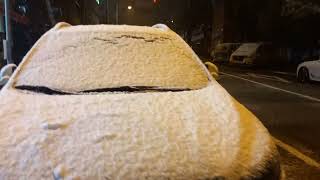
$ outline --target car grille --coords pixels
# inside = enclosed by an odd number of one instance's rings
[[[228,61],[228,59],[227,55],[223,54],[217,54],[216,56],[216,60],[223,61]]]

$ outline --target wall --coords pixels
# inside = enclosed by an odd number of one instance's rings
[[[279,19],[281,11],[281,4],[279,0],[258,1],[250,0],[215,0],[214,5],[213,42],[215,44],[223,42],[229,43],[234,42],[245,42],[268,41],[273,41],[274,35],[276,33],[278,24],[277,20]]]

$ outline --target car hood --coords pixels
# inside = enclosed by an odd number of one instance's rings
[[[313,61],[307,61],[300,64],[299,65],[298,67],[306,66],[309,67],[307,66],[312,66],[316,64],[317,63],[319,62],[316,62],[320,60],[315,60]]]
[[[304,66],[312,64],[313,63],[309,63],[313,61],[307,61],[305,62],[300,63],[298,67]]]
[[[235,179],[257,175],[262,172],[276,153],[275,147],[267,131],[263,126],[252,114],[236,101],[218,84],[214,82],[207,87],[199,90],[180,92],[113,94],[101,94],[62,96],[54,96],[34,94],[7,88],[1,92],[0,129],[0,179],[52,179],[53,174],[57,177],[89,179],[203,179],[217,177],[224,177]]]

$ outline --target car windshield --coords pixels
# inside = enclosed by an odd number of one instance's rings
[[[126,30],[127,26],[121,27],[92,26],[90,31],[80,27],[70,27],[55,31],[50,32],[39,44],[30,60],[26,62],[16,81],[15,86],[20,89],[33,90],[35,89],[42,92],[52,91],[67,92],[77,92],[128,91],[132,92],[142,90],[190,90],[203,88],[207,85],[208,81],[207,75],[194,55],[179,38],[164,33],[157,29],[148,28],[148,33],[144,32],[119,32],[121,28]]]
[[[216,52],[227,52],[229,48],[229,47],[225,45],[220,44],[216,46],[215,49]]]

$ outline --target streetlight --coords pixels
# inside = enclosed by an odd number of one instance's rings
[[[128,10],[131,10],[132,8],[132,6],[130,4],[128,7]]]

